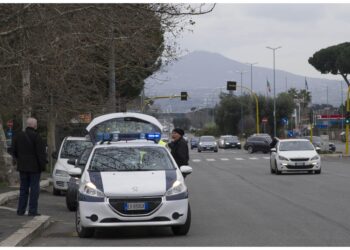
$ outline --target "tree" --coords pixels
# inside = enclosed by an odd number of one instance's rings
[[[320,50],[316,52],[313,56],[308,59],[308,62],[319,71],[323,74],[327,74],[330,73],[334,75],[341,75],[349,87],[350,85],[349,81],[347,77],[350,72],[350,42],[346,42],[340,44],[328,47]]]

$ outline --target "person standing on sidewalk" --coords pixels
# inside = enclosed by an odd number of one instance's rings
[[[29,203],[28,216],[36,216],[40,215],[38,212],[38,202],[40,190],[40,180],[41,172],[45,170],[46,164],[46,150],[42,139],[36,130],[37,128],[37,120],[31,117],[26,120],[27,128],[16,135],[13,140],[13,157],[17,164],[17,171],[19,171],[20,179],[20,192],[17,211],[17,215],[24,215],[27,208],[28,198],[29,196]]]
[[[168,144],[169,148],[171,149],[171,153],[176,162],[179,168],[180,167],[186,165],[188,165],[189,157],[189,151],[187,143],[183,138],[184,134],[184,130],[183,130],[179,128],[175,128],[172,132],[172,137],[173,141]]]

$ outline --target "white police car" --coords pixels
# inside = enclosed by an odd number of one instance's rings
[[[76,227],[79,237],[89,237],[93,236],[95,228],[105,227],[144,226],[171,226],[174,235],[186,235],[189,231],[191,220],[191,214],[188,196],[188,191],[183,177],[191,173],[193,168],[186,166],[179,168],[168,150],[164,147],[156,143],[160,138],[161,127],[153,120],[140,114],[130,120],[130,113],[115,113],[119,118],[115,119],[107,126],[102,126],[98,129],[92,129],[96,124],[87,128],[92,138],[112,139],[112,142],[100,142],[95,145],[91,153],[85,169],[75,168],[69,171],[71,176],[81,176],[78,195],[78,207],[76,213]],[[153,131],[146,133],[116,133],[114,129],[122,130],[120,122],[131,121],[151,125]],[[125,129],[134,131],[134,127],[129,125]]]
[[[53,159],[57,159],[54,168],[52,175],[53,181],[53,195],[60,195],[62,191],[67,191],[68,187],[68,183],[70,178],[68,171],[74,167],[68,164],[68,160],[71,159],[78,158],[83,151],[88,147],[93,147],[92,142],[88,138],[84,137],[72,137],[70,136],[63,139],[58,154],[55,151],[52,155]]]

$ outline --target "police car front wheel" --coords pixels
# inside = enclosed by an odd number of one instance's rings
[[[191,210],[189,205],[188,204],[188,209],[187,218],[185,224],[180,226],[172,226],[172,230],[174,234],[175,235],[179,235],[179,236],[183,235],[187,235],[187,234],[189,231],[191,223]]]
[[[79,208],[77,208],[76,213],[76,230],[80,238],[91,238],[94,234],[94,228],[91,228],[83,227],[81,223],[80,213]]]

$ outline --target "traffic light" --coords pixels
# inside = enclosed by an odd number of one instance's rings
[[[236,90],[236,82],[234,81],[227,81],[227,90]]]
[[[348,111],[345,116],[345,123],[346,125],[350,125],[350,112]]]
[[[187,101],[188,94],[186,93],[188,92],[181,92],[181,101]]]

